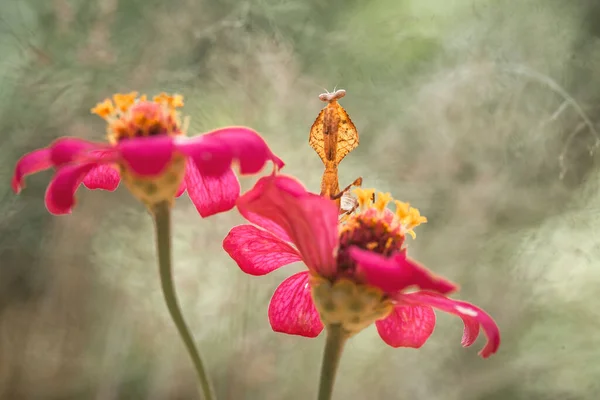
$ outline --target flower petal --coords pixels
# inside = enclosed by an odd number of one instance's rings
[[[444,278],[438,277],[424,267],[407,258],[405,250],[389,258],[370,251],[353,247],[348,250],[350,255],[358,264],[357,273],[369,284],[378,287],[388,293],[394,293],[402,290],[410,286],[416,286],[421,289],[430,290],[440,293],[445,294],[455,291],[457,286]]]
[[[98,189],[112,191],[116,190],[120,181],[120,176],[118,171],[111,165],[97,165],[84,177],[83,184],[89,189]]]
[[[52,161],[55,166],[61,166],[75,161],[92,162],[95,158],[94,151],[110,150],[110,147],[104,144],[95,143],[83,139],[71,137],[65,137],[56,140],[50,147],[51,151],[51,157]]]
[[[75,199],[74,194],[88,172],[97,165],[94,163],[67,165],[59,168],[50,183],[46,191],[45,199],[46,207],[50,213],[57,215],[70,213],[75,203]]]
[[[155,137],[145,137],[122,140],[117,146],[121,156],[131,171],[140,176],[152,177],[160,174],[167,166],[172,159],[175,151],[174,141],[173,137],[163,136],[157,136]]]
[[[292,242],[285,230],[271,220],[263,217],[255,213],[250,212],[246,212],[244,216],[247,220],[253,224],[258,226],[272,233],[272,234],[285,242]]]
[[[338,211],[333,201],[308,192],[296,179],[284,175],[270,175],[259,180],[253,188],[239,198],[237,205],[240,212],[246,219],[250,220],[254,214],[270,220],[284,230],[298,250],[308,268],[326,277],[331,277],[335,274],[336,264],[334,256],[334,250],[338,244]]]
[[[13,191],[18,194],[25,186],[24,180],[25,176],[29,175],[51,168],[53,165],[51,161],[51,150],[47,148],[39,149],[26,154],[20,158],[16,165],[11,184]]]
[[[485,311],[469,303],[448,298],[435,293],[421,292],[414,293],[398,295],[397,300],[405,304],[427,305],[461,317],[464,323],[464,331],[462,341],[464,348],[473,344],[479,333],[479,325],[481,325],[488,340],[485,346],[479,353],[484,359],[497,352],[500,344],[500,333],[498,327],[492,317],[488,315]]]
[[[96,163],[105,160],[104,162],[111,162],[115,157],[111,152],[111,148],[105,145],[92,142],[77,138],[66,137],[55,140],[48,148],[39,149],[24,155],[17,163],[11,184],[13,190],[18,194],[24,186],[24,180],[25,176],[53,167],[62,166],[76,161],[86,164],[92,162]]]
[[[191,138],[180,138],[176,143],[177,149],[192,158],[196,163],[203,175],[219,176],[231,166],[232,161],[237,160],[241,174],[253,174],[259,172],[264,166],[267,161],[271,160],[279,168],[283,168],[284,162],[273,154],[261,136],[252,129],[244,127],[227,127]]]
[[[187,193],[201,216],[206,217],[222,212],[230,210],[234,207],[240,192],[240,184],[232,169],[227,169],[220,177],[202,175],[196,166],[194,161],[190,159],[186,164],[186,171],[185,178]]]
[[[312,299],[310,289],[308,282],[308,272],[304,271],[293,275],[282,282],[276,290],[271,300],[268,313],[270,321],[273,331],[308,337],[317,337],[324,328]]]
[[[243,272],[257,276],[267,274],[285,265],[302,260],[297,251],[291,246],[269,232],[251,225],[241,225],[233,228],[231,230],[223,241],[223,247],[228,254],[234,259]]]
[[[390,315],[384,319],[376,321],[376,326],[379,334],[386,344],[396,348],[401,347],[419,348],[425,343],[432,333],[434,329],[436,320],[434,311],[430,306],[407,305],[399,305],[395,307]]]

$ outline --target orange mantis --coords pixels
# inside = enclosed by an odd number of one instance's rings
[[[356,201],[348,192],[352,186],[361,186],[362,178],[358,178],[340,192],[338,173],[338,166],[345,156],[357,147],[359,143],[359,137],[357,129],[344,109],[337,101],[346,95],[346,90],[341,89],[329,94],[329,92],[319,95],[320,100],[328,103],[320,112],[311,128],[309,138],[309,144],[318,154],[325,166],[321,184],[321,196],[326,196],[335,201],[341,214],[349,214],[353,212],[357,205]]]

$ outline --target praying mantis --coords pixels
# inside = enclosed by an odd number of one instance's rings
[[[339,185],[338,166],[345,156],[355,149],[359,143],[358,131],[345,110],[338,102],[347,93],[342,88],[331,93],[327,92],[319,95],[319,99],[327,104],[321,111],[312,125],[309,136],[309,144],[320,157],[325,167],[321,183],[321,191],[320,195],[328,197],[335,201],[340,215],[349,215],[357,208],[357,201],[350,195],[349,190],[354,186],[359,186],[363,183],[361,176],[341,191]]]

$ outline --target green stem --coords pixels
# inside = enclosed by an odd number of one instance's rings
[[[335,381],[336,373],[345,343],[348,337],[341,325],[328,325],[327,328],[326,343],[323,356],[319,388],[318,400],[331,400]]]
[[[203,394],[204,400],[212,400],[215,398],[209,380],[199,353],[196,347],[192,336],[186,324],[177,300],[172,277],[171,254],[171,219],[170,206],[167,202],[163,202],[156,205],[152,210],[154,218],[156,233],[156,241],[159,263],[159,270],[162,289],[167,307],[190,356],[193,362],[201,388]]]

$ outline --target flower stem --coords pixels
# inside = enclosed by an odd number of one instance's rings
[[[335,381],[336,373],[345,343],[348,337],[341,325],[328,325],[327,328],[326,343],[323,356],[319,388],[318,400],[331,400]]]
[[[170,205],[165,201],[154,206],[152,210],[155,224],[156,234],[156,243],[158,254],[160,279],[166,305],[190,356],[193,362],[201,388],[204,400],[212,400],[215,398],[209,380],[199,353],[196,347],[192,336],[186,324],[179,306],[176,295],[172,277],[171,246],[171,218]]]

